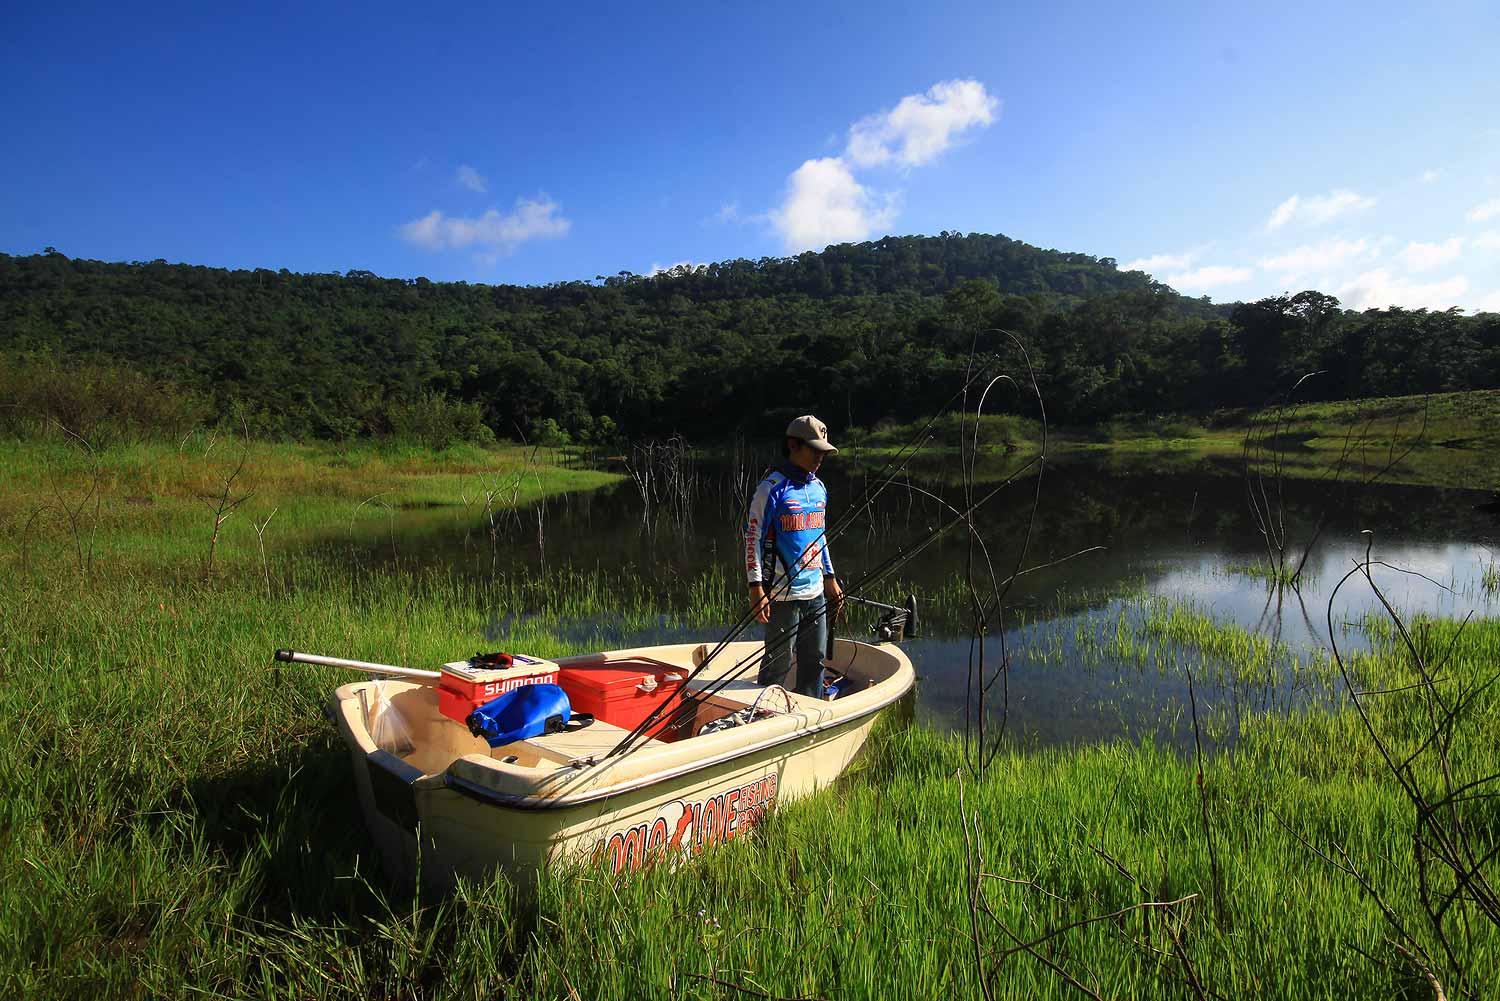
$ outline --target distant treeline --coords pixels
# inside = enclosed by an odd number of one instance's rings
[[[1351,312],[1317,291],[1224,307],[1182,296],[1139,272],[1121,272],[1112,259],[1042,250],[1002,236],[945,234],[935,237],[895,237],[782,259],[742,260],[645,276],[626,274],[532,288],[381,278],[361,270],[339,275],[217,269],[157,262],[119,264],[77,260],[55,253],[0,259],[0,405],[0,426],[44,417],[168,433],[184,421],[233,419],[260,435],[302,437],[398,436],[431,441],[497,436],[598,441],[679,431],[699,440],[742,429],[758,432],[786,415],[811,410],[841,426],[910,421],[929,413],[958,386],[972,349],[1018,361],[1000,327],[1025,344],[1053,421],[1083,426],[1120,416],[1259,405],[1309,371],[1325,373],[1303,387],[1308,399],[1338,399],[1500,387],[1500,315],[1394,309]],[[1013,392],[998,408],[1027,407]]]

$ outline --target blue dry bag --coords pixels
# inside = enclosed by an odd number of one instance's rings
[[[593,723],[593,716],[587,713],[573,714],[565,691],[556,684],[526,684],[506,693],[474,710],[465,720],[471,733],[486,739],[490,747],[498,747],[512,742],[563,730],[571,720],[578,729]]]

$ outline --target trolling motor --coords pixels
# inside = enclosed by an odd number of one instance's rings
[[[906,638],[917,638],[919,623],[915,594],[910,595],[903,606],[895,606],[846,593],[842,596],[845,602],[853,602],[878,609],[882,613],[872,630],[879,643],[900,642]],[[831,627],[828,633],[826,656],[831,662],[833,656],[834,634]]]

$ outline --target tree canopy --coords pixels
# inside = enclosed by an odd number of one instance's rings
[[[1500,315],[1394,309],[1353,312],[1315,290],[1224,307],[1180,295],[1142,273],[1120,271],[1112,259],[1040,249],[1002,236],[944,233],[934,237],[893,237],[784,258],[744,260],[530,287],[388,279],[357,269],[341,275],[219,269],[163,262],[105,263],[48,254],[0,257],[0,362],[13,371],[0,387],[15,394],[46,366],[113,365],[191,397],[210,415],[243,415],[260,434],[340,438],[455,422],[481,436],[566,435],[584,441],[681,431],[700,439],[811,409],[844,426],[917,419],[950,394],[972,351],[1010,352],[1009,330],[1026,346],[1054,420],[1080,425],[1121,415],[1257,405],[1310,370],[1328,373],[1311,386],[1313,397],[1334,398],[1500,387]]]

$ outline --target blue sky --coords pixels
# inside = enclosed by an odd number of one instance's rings
[[[9,12],[0,48],[0,252],[33,253],[51,244],[71,256],[329,272],[365,268],[386,276],[534,284],[742,257],[774,256],[893,233],[989,232],[1140,266],[1182,291],[1227,302],[1316,286],[1354,307],[1390,305],[1500,310],[1500,12],[1492,0],[1447,2],[1257,4],[1226,12],[1205,4],[961,4],[547,5],[228,8],[23,5]]]

